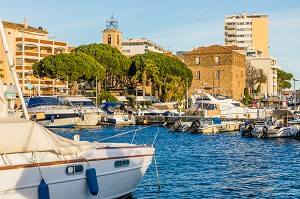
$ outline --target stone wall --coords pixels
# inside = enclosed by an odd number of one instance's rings
[[[193,74],[193,78],[192,85],[189,90],[189,95],[196,89],[200,89],[203,87],[207,88],[205,91],[214,95],[220,95],[229,96],[236,100],[240,100],[243,96],[245,85],[245,69],[246,67],[245,56],[241,54],[217,45],[212,46],[199,48],[184,55],[186,65],[187,65]],[[200,79],[196,78],[199,77],[199,71],[200,73]],[[199,61],[199,57],[200,59],[200,64]]]

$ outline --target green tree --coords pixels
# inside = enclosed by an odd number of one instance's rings
[[[183,62],[176,58],[175,58],[158,53],[150,52],[145,54],[140,55],[136,55],[130,58],[132,63],[128,73],[129,77],[133,77],[133,80],[143,85],[147,82],[149,86],[150,82],[155,88],[159,90],[160,98],[161,101],[179,101],[184,99],[184,95],[186,92],[186,78],[193,79],[192,73]],[[189,85],[192,83],[189,81]]]
[[[284,89],[293,87],[292,86],[291,83],[288,81],[292,80],[293,76],[291,73],[288,73],[281,70],[277,70],[277,77],[278,89],[280,92]]]
[[[103,44],[99,44],[93,43],[95,44],[83,45],[78,47],[73,50],[73,52],[81,52],[86,54],[92,57],[99,63],[105,67],[107,79],[114,80],[108,82],[107,87],[111,87],[114,88],[119,87],[126,86],[127,77],[127,73],[130,66],[130,60],[125,56],[117,49],[109,45]]]
[[[105,75],[105,68],[95,60],[91,57],[83,53],[79,52],[71,52],[70,54],[62,53],[57,55],[53,55],[49,56],[38,62],[33,65],[33,71],[34,75],[41,78],[45,77],[49,77],[53,79],[58,79],[62,81],[66,81],[73,82],[76,86],[78,80],[91,80],[97,77],[99,80],[104,79]]]
[[[99,95],[98,96],[98,103],[101,103],[102,101],[111,102],[116,102],[118,101],[116,97],[110,93],[108,92],[103,92]]]

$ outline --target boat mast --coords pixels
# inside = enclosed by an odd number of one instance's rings
[[[8,63],[9,67],[10,70],[16,87],[18,92],[19,97],[21,102],[23,111],[26,119],[29,119],[29,117],[27,109],[23,95],[21,89],[17,75],[13,61],[12,55],[11,55],[6,37],[3,24],[1,18],[0,19],[0,33],[3,43],[4,49]]]

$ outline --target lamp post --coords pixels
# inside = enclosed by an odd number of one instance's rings
[[[138,86],[136,86],[136,110],[138,106],[138,99],[137,101],[138,91]]]
[[[295,82],[300,80],[298,79],[293,78],[295,79],[293,79],[294,83],[294,108],[296,111],[296,91]]]

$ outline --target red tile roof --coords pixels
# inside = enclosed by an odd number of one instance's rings
[[[236,46],[237,47],[233,46],[226,46],[214,45],[210,45],[212,46],[204,47],[200,47],[191,51],[187,53],[184,54],[204,53],[202,54],[217,53],[229,53],[234,51],[232,50],[240,50],[240,48]]]
[[[33,32],[44,34],[48,34],[48,31],[47,30],[43,30],[38,28],[30,27],[32,26],[27,26],[27,28],[24,27],[24,24],[20,24],[16,23],[8,22],[3,21],[3,24],[5,28],[9,28],[16,29],[20,31],[24,31]]]

